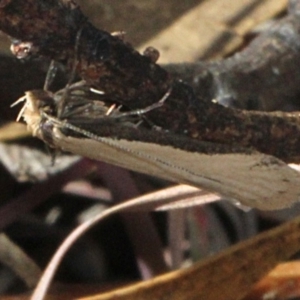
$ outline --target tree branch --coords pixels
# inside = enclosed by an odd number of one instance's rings
[[[172,89],[171,94],[165,102],[163,106],[147,113],[147,117],[156,125],[169,132],[201,141],[208,141],[229,146],[253,147],[262,152],[276,156],[288,162],[299,162],[300,131],[298,114],[251,112],[228,108],[212,102],[212,98],[199,97],[202,93],[197,88],[198,98],[194,93],[192,88],[155,63],[155,55],[151,51],[142,56],[119,37],[97,29],[89,23],[73,1],[45,0],[29,0],[25,2],[20,0],[1,0],[0,5],[0,29],[17,40],[13,45],[14,52],[20,56],[25,56],[29,54],[37,54],[49,57],[65,63],[71,67],[76,60],[76,69],[79,75],[91,86],[105,92],[105,100],[125,105],[130,109],[143,108],[159,101],[168,90]],[[298,26],[298,18],[296,13],[283,21],[274,29],[274,34],[281,38],[282,44],[291,42],[289,50],[299,43],[294,26]],[[248,52],[244,52],[242,60],[237,56],[230,61],[224,61],[221,68],[214,64],[215,69],[223,69],[222,78],[226,78],[226,71],[230,63],[235,66],[234,78],[228,80],[232,82],[238,77],[239,67],[243,68],[243,59],[248,67],[255,61],[263,61],[269,58],[264,53],[258,52],[245,61]],[[270,72],[260,74],[272,80],[277,77],[273,69],[273,78]],[[287,27],[295,34],[285,38],[283,34]],[[276,59],[277,48],[274,47],[270,54],[273,58],[269,64]],[[257,47],[258,41],[254,41],[251,47]],[[248,73],[244,80],[254,74]],[[266,35],[261,39],[269,39]],[[139,139],[134,135],[131,139]],[[290,50],[284,53],[288,55]]]

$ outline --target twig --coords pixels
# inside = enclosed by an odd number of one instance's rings
[[[77,32],[82,29],[78,50],[77,72],[90,85],[105,92],[106,99],[125,105],[131,109],[144,108],[158,101],[172,85],[172,93],[163,106],[148,113],[147,117],[156,125],[175,134],[184,135],[195,139],[236,146],[253,147],[262,152],[274,155],[288,162],[300,161],[298,148],[300,147],[298,114],[247,112],[222,107],[208,99],[199,99],[194,94],[192,88],[174,78],[165,70],[153,62],[152,55],[144,56],[139,54],[129,45],[117,37],[97,29],[88,23],[78,7],[71,1],[62,1],[30,0],[25,2],[18,0],[0,1],[0,29],[19,40],[18,47],[25,43],[27,54],[31,53],[42,55],[71,64],[74,55]],[[278,35],[285,29],[285,23],[280,24],[275,28]],[[293,20],[292,25],[299,21],[296,17],[290,16]],[[264,58],[257,56],[258,61]],[[139,139],[135,135],[131,139]]]

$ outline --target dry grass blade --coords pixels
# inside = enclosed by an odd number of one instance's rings
[[[176,209],[181,209],[201,205],[207,204],[222,199],[217,195],[195,187],[183,184],[179,184],[171,187],[165,188],[161,190],[143,195],[138,198],[144,203],[142,206],[134,207],[129,211],[148,211],[153,210],[160,211],[164,211]]]
[[[65,254],[78,238],[94,225],[100,221],[116,213],[120,212],[138,210],[144,210],[145,206],[149,210],[164,204],[177,200],[185,201],[181,199],[191,197],[194,199],[196,195],[203,195],[204,192],[196,188],[185,185],[180,185],[159,192],[135,198],[119,205],[117,205],[100,213],[94,217],[77,227],[62,244],[50,262],[35,291],[31,299],[34,300],[39,300],[43,299],[50,283],[59,264]]]
[[[299,250],[300,246],[300,216],[294,220],[280,226],[272,230],[263,233],[253,238],[227,249],[221,253],[204,261],[199,262],[189,269],[181,270],[166,274],[149,281],[140,283],[104,294],[91,297],[87,297],[81,300],[110,300],[114,299],[123,300],[158,300],[162,299],[167,300],[216,300],[235,300],[242,299],[253,284],[281,261],[285,260]]]
[[[299,230],[300,224],[300,218],[297,219],[231,248],[218,255],[187,270],[180,271],[161,276],[151,281],[119,291],[106,294],[96,299],[103,300],[114,299],[116,293],[121,296],[117,299],[141,299],[145,300],[150,299],[204,299],[208,300],[219,299],[229,300],[237,299],[238,295],[243,296],[252,284],[253,284],[280,261],[286,259],[296,252],[299,248],[300,234]],[[96,223],[113,214],[130,210],[134,207],[140,207],[144,205],[148,205],[148,198],[140,200],[144,197],[140,197],[113,207],[84,223],[72,232],[60,247],[50,262],[31,299],[34,300],[39,300],[43,299],[48,287],[61,260],[64,255],[77,239]],[[160,200],[154,199],[154,203]],[[259,265],[259,268],[253,267]],[[218,289],[214,288],[218,285]]]
[[[154,208],[174,200],[175,195],[181,194],[181,198],[179,197],[182,201],[182,196],[186,197],[189,193],[194,196],[198,193],[199,195],[199,189],[183,185],[182,186],[171,188],[171,193],[174,198],[162,197],[151,197],[148,195],[138,197],[126,202],[115,206],[100,213],[94,217],[78,226],[66,239],[62,244],[53,257],[45,271],[31,299],[34,300],[38,300],[43,299],[50,283],[58,266],[62,259],[65,254],[78,238],[84,234],[88,230],[97,223],[102,220],[116,213],[120,212],[138,210],[144,209],[144,207],[150,208],[150,207]],[[163,194],[167,193],[164,190],[162,193]],[[201,190],[200,193],[204,193]]]
[[[29,288],[33,288],[37,284],[38,280],[41,275],[41,271],[37,265],[14,243],[3,233],[0,236],[0,260],[2,264],[4,264],[13,270],[26,284]]]

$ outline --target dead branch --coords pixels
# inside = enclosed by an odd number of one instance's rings
[[[156,102],[172,87],[172,92],[162,107],[148,113],[147,116],[155,125],[179,135],[183,135],[194,139],[229,145],[234,146],[253,147],[262,152],[274,155],[286,161],[299,161],[299,125],[298,114],[250,112],[227,108],[212,102],[210,98],[197,98],[191,87],[176,78],[154,62],[155,55],[149,54],[141,55],[119,37],[97,29],[89,23],[73,1],[47,0],[29,0],[25,2],[20,0],[1,0],[0,5],[0,29],[15,39],[12,47],[15,53],[20,56],[35,54],[46,56],[64,62],[71,67],[76,60],[76,69],[78,73],[89,85],[105,92],[105,97],[111,101],[126,105],[129,109],[144,108]],[[277,25],[275,33],[279,36],[286,26],[284,22]],[[290,16],[290,27],[298,24],[296,14]],[[253,60],[263,60],[264,56],[260,57],[253,56]],[[234,62],[238,71],[237,57]],[[224,62],[223,69],[229,64]],[[130,139],[139,139],[133,135]],[[281,42],[289,42],[289,38]]]

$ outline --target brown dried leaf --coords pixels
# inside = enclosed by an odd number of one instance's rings
[[[140,283],[104,294],[91,297],[82,298],[82,300],[110,300],[114,299],[123,300],[151,300],[155,299],[174,300],[205,300],[237,300],[242,298],[256,281],[281,261],[286,259],[299,250],[300,246],[300,217],[294,220],[246,241],[238,244],[204,261],[197,263],[189,269],[180,270],[157,277],[152,280]]]
[[[255,285],[255,286],[252,290],[243,300],[262,300],[267,299],[272,300],[276,300],[299,299],[300,295],[300,261],[294,261],[292,262],[284,263],[279,265],[274,269],[265,277]]]

